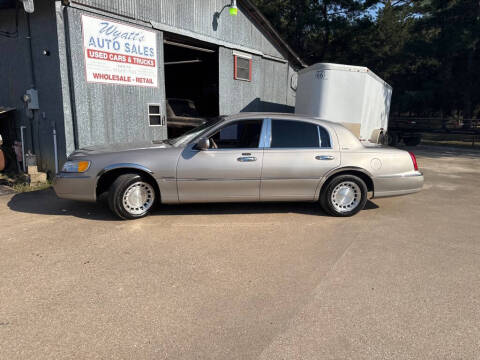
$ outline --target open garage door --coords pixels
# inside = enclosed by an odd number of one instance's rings
[[[167,116],[168,138],[176,137],[196,126],[200,125],[208,119],[219,115],[219,64],[218,47],[212,44],[197,42],[193,40],[165,34],[164,47],[165,71],[165,86],[167,102]]]

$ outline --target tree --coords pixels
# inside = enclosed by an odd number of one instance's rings
[[[431,48],[433,56],[439,63],[438,70],[435,74],[435,92],[439,100],[438,109],[446,115],[456,112],[466,118],[471,118],[474,113],[475,106],[479,104],[480,99],[474,85],[479,79],[479,69],[480,11],[480,4],[478,0],[432,0],[423,2],[419,8],[423,15],[418,21],[418,29],[424,34],[432,34],[428,38],[426,35],[423,45]]]
[[[480,94],[475,85],[480,82],[480,0],[267,0],[255,0],[256,4],[290,45],[307,63],[334,62],[366,66],[370,68],[393,86],[392,112],[421,116],[461,116],[469,118],[480,114]]]
[[[312,63],[324,59],[337,32],[349,25],[350,20],[362,14],[366,8],[370,7],[373,0],[259,0],[255,0],[256,4],[272,24],[292,47],[297,52],[308,62]]]

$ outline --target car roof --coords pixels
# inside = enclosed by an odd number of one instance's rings
[[[311,116],[288,113],[261,112],[244,112],[227,116],[226,117],[227,120],[254,119],[263,118],[286,119],[297,120],[303,120],[314,121],[320,124],[323,124],[335,127],[339,125],[342,126],[340,124],[316,117]]]

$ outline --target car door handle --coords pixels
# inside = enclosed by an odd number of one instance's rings
[[[320,156],[316,156],[315,159],[320,160],[334,160],[335,158],[334,156],[330,155],[318,155]]]
[[[237,158],[237,161],[242,162],[252,162],[257,160],[257,158],[253,156],[245,156]]]

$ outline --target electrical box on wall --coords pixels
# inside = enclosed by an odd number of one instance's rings
[[[27,98],[28,96],[27,104],[27,108],[30,110],[37,110],[39,109],[38,92],[36,89],[28,89],[26,92]]]

